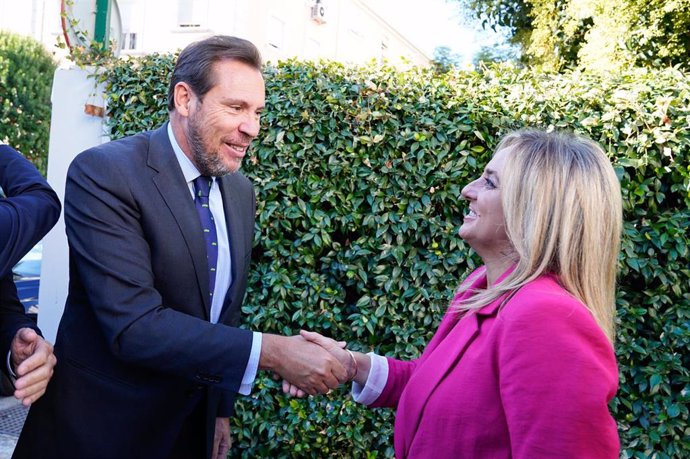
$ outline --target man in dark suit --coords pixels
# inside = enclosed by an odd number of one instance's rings
[[[25,315],[24,309],[18,299],[11,269],[55,224],[60,215],[60,203],[55,193],[35,168],[15,150],[8,146],[0,144],[0,186],[4,194],[0,199],[0,356],[7,356],[7,363],[0,366],[11,379],[16,378],[14,396],[28,406],[39,398],[44,393],[56,362],[51,344],[44,340],[34,322]]]
[[[297,336],[286,337],[236,329],[247,280],[254,229],[255,197],[252,185],[238,170],[252,140],[258,135],[260,114],[265,106],[260,54],[252,44],[239,38],[217,36],[192,44],[181,52],[172,75],[169,93],[170,122],[157,130],[101,145],[80,154],[73,162],[67,176],[65,213],[70,252],[70,281],[69,294],[56,341],[56,354],[60,362],[45,397],[32,407],[14,457],[89,457],[93,458],[174,457],[188,458],[225,457],[230,443],[228,418],[231,414],[236,393],[249,393],[258,368],[272,371],[310,393],[325,392],[347,378],[347,370],[324,349]]]

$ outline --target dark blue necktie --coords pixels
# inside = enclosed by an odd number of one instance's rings
[[[209,204],[209,198],[210,188],[213,183],[213,178],[206,176],[199,176],[194,180],[195,194],[195,205],[198,212],[206,243],[206,247],[209,272],[209,297],[212,302],[215,285],[217,260],[218,258],[218,250],[217,235],[213,216]]]

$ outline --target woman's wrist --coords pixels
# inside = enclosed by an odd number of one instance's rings
[[[354,375],[353,380],[364,387],[368,378],[371,366],[371,362],[370,357],[366,354],[360,352],[352,351],[351,350],[351,354],[356,364],[356,372]]]
[[[348,354],[350,358],[350,364],[348,370],[348,381],[350,382],[354,380],[357,375],[358,371],[358,363],[352,351],[348,349],[344,349]]]

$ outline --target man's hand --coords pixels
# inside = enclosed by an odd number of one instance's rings
[[[14,384],[15,388],[14,396],[21,401],[23,405],[28,406],[40,398],[45,392],[48,383],[53,373],[53,369],[57,361],[53,353],[53,346],[46,341],[31,328],[20,328],[11,342],[11,365],[18,378]]]
[[[347,381],[348,372],[332,354],[317,344],[309,342],[301,336],[286,337],[275,335],[264,334],[263,338],[259,368],[272,371],[308,394],[327,393],[330,389],[337,388],[339,384]]]
[[[307,340],[319,345],[338,358],[338,356],[342,357],[343,351],[346,347],[346,341],[337,341],[323,336],[317,333],[301,330],[300,335]],[[282,382],[282,389],[285,394],[289,394],[294,397],[302,398],[306,396],[306,393],[300,388],[284,379]],[[347,369],[351,363],[350,361],[344,362],[339,359],[340,363]],[[345,356],[350,359],[349,355],[345,351]],[[347,374],[351,374],[349,370]]]
[[[332,354],[347,371],[348,377],[348,381],[353,379],[356,370],[352,359],[346,349],[346,342],[342,341],[336,341],[330,338],[324,336],[316,332],[301,330],[299,335],[307,340],[316,344],[317,344]]]
[[[226,459],[227,455],[232,443],[230,435],[229,422],[229,418],[216,417],[213,451],[212,459]]]

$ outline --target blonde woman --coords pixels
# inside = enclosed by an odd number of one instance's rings
[[[506,135],[481,176],[461,190],[469,206],[459,233],[485,262],[463,282],[432,340],[417,360],[405,361],[344,350],[334,341],[307,331],[302,336],[327,348],[347,364],[354,379],[354,399],[373,407],[397,408],[394,436],[396,458],[618,458],[619,446],[616,423],[608,411],[608,402],[615,396],[618,380],[614,351],[615,277],[622,221],[621,193],[616,176],[603,150],[592,141],[566,133],[527,130]],[[284,390],[299,395],[299,389],[284,384]]]

